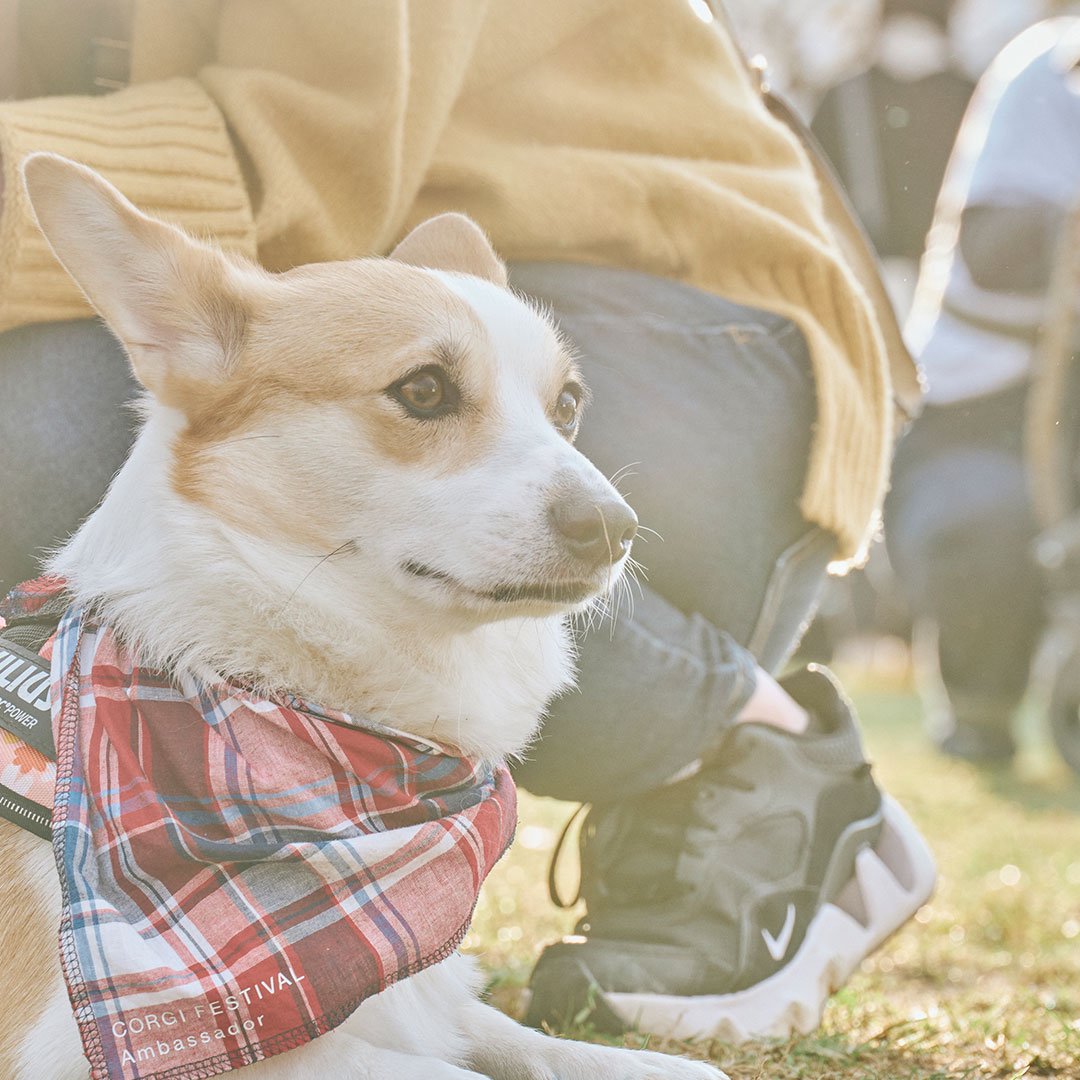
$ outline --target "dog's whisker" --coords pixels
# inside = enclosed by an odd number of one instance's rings
[[[273,439],[282,438],[283,436],[279,434],[255,434],[253,435],[242,436],[230,439],[222,440],[216,445],[225,445],[245,441],[249,441],[259,439]]]
[[[455,712],[456,721],[455,730],[455,744],[461,746],[461,734],[464,708],[463,710],[463,704],[465,693],[464,677],[459,672],[458,681],[458,700]]]
[[[654,536],[662,542],[664,541],[664,537],[656,530],[652,528],[639,523],[636,531],[648,533]]]
[[[589,630],[601,623],[608,613],[609,607],[609,597],[603,594],[595,596],[585,614],[588,620],[587,625],[587,629]]]
[[[317,563],[304,576],[282,606],[278,613],[279,617],[282,615],[302,587],[315,571],[319,569],[326,561],[341,553],[354,544],[354,540],[350,538],[329,553],[321,557]]]
[[[572,612],[570,620],[572,628],[579,629],[582,634],[588,634],[593,628],[596,622],[598,612],[602,609],[603,597],[598,596],[593,598],[585,609]]]
[[[321,553],[317,554],[311,554],[300,552],[296,552],[292,553],[292,557],[299,559],[309,559],[324,560],[342,554],[350,554],[355,552],[356,548],[355,541],[349,540],[338,549],[328,554]],[[344,550],[352,545],[352,551]]]
[[[601,625],[610,612],[610,604],[608,596],[598,596],[594,601],[589,611],[589,628],[590,630]]]
[[[615,617],[611,621],[611,638],[615,637],[616,628],[619,624],[619,616],[622,611],[622,606],[623,598],[626,594],[626,582],[620,579],[616,594]]]
[[[607,477],[608,481],[614,486],[623,478],[628,474],[630,470],[642,463],[639,461],[634,461],[627,464],[614,471],[611,475]]]
[[[606,519],[600,506],[594,503],[593,506],[600,517],[609,558],[606,576],[606,590],[610,592],[612,584],[612,566],[614,562],[614,558],[609,531],[607,526]]]
[[[614,601],[614,608],[609,627],[609,640],[613,640],[620,612],[622,601],[622,589],[617,589],[613,591]]]
[[[414,661],[406,674],[403,678],[398,690],[394,693],[380,717],[376,719],[376,723],[387,724],[387,719],[392,713],[393,708],[415,671],[417,670],[419,662]]]

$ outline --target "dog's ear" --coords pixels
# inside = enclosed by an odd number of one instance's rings
[[[124,345],[138,380],[162,402],[184,408],[198,396],[200,388],[225,377],[244,336],[245,314],[236,273],[221,253],[190,238],[179,229],[141,213],[118,190],[93,171],[55,154],[35,153],[23,162],[24,181],[39,224],[56,256]]]
[[[474,275],[504,287],[507,285],[507,271],[482,230],[467,216],[457,213],[444,213],[421,223],[408,234],[391,253],[390,258],[415,266]]]

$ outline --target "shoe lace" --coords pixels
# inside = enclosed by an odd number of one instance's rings
[[[582,803],[573,812],[564,825],[559,835],[549,864],[548,877],[548,890],[550,899],[556,907],[564,910],[575,906],[581,897],[581,875],[572,900],[565,900],[562,895],[557,882],[557,870],[560,858],[565,842],[574,823],[583,813],[590,809],[590,804]]]

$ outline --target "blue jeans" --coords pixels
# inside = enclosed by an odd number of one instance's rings
[[[708,751],[747,700],[753,688],[754,659],[773,671],[785,662],[811,615],[836,544],[830,535],[808,524],[798,511],[815,412],[813,381],[804,340],[790,321],[672,282],[633,272],[565,264],[523,264],[511,268],[514,287],[548,303],[577,347],[593,399],[578,445],[606,473],[633,466],[620,484],[644,524],[662,534],[642,533],[634,552],[648,573],[631,611],[623,609],[614,625],[603,623],[582,639],[579,686],[553,703],[541,736],[517,770],[518,781],[535,793],[598,803],[653,789]],[[107,330],[89,321],[23,328],[0,337],[0,425],[9,435],[0,474],[0,580],[6,587],[36,573],[39,555],[68,535],[97,502],[130,446],[133,414],[122,405],[135,391],[123,356]]]

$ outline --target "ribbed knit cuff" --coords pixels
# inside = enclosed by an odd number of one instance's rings
[[[61,154],[98,170],[141,208],[234,251],[254,257],[256,249],[252,210],[221,113],[199,84],[186,78],[137,85],[102,97],[56,97],[0,103],[0,164],[4,178],[3,202],[0,206],[0,331],[28,323],[85,317],[91,311],[83,296],[54,257],[37,227],[18,169],[27,153],[46,150]]]

